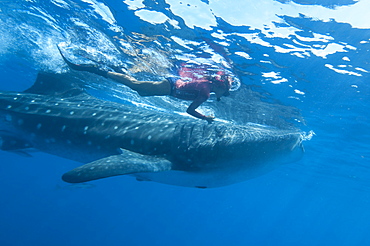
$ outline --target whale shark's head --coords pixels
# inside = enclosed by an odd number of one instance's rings
[[[205,170],[223,168],[231,168],[232,165],[236,165],[240,169],[253,165],[260,165],[260,163],[273,162],[278,163],[295,161],[301,158],[303,152],[302,141],[302,133],[295,130],[282,130],[257,124],[238,125],[225,123],[217,123],[208,125],[186,125],[182,127],[180,144],[174,150],[176,161],[182,164],[181,169],[194,170]]]

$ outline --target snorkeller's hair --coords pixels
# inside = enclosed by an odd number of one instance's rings
[[[215,85],[219,87],[224,87],[228,89],[226,90],[230,90],[231,88],[231,84],[229,78],[229,76],[222,71],[218,71],[217,73],[211,76],[211,80]]]
[[[212,75],[210,80],[211,80],[214,85],[220,88],[221,88],[225,89],[225,93],[221,96],[229,96],[230,94],[231,85],[232,81],[232,77],[229,76],[229,75],[222,71],[219,71]],[[217,101],[221,101],[221,98],[219,97],[218,96]]]

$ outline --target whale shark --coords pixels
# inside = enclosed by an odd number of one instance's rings
[[[225,122],[215,122],[211,124],[186,116],[101,99],[88,93],[79,79],[67,73],[59,74],[40,72],[33,86],[22,92],[0,92],[0,149],[4,151],[22,152],[28,149],[33,149],[82,163],[82,165],[63,174],[62,179],[69,183],[81,183],[121,175],[135,176],[138,181],[153,181],[166,184],[200,188],[220,187],[244,181],[259,176],[287,163],[297,161],[302,157],[303,151],[302,141],[304,136],[299,130],[281,129],[255,124],[233,124]]]

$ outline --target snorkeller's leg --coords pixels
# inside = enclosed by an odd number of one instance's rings
[[[120,73],[112,72],[108,72],[107,77],[120,83],[127,86],[133,90],[137,91],[141,96],[161,96],[170,95],[171,91],[171,86],[168,80],[158,81],[139,81],[137,80],[133,77],[129,75]]]
[[[71,62],[67,59],[65,57],[58,46],[57,46],[60,53],[63,59],[71,69],[79,71],[84,71],[96,74],[116,81],[117,82],[127,86],[133,90],[137,91],[141,96],[159,96],[170,95],[171,91],[171,86],[168,80],[158,81],[138,81],[133,77],[122,72],[113,72],[102,69],[99,65],[91,64],[75,64]],[[116,71],[117,68],[112,68]]]

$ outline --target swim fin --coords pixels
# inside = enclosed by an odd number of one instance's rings
[[[104,77],[107,78],[108,71],[107,71],[103,69],[98,65],[92,64],[75,64],[69,61],[63,54],[58,45],[57,47],[63,59],[71,69],[79,71],[84,71],[96,74]]]

